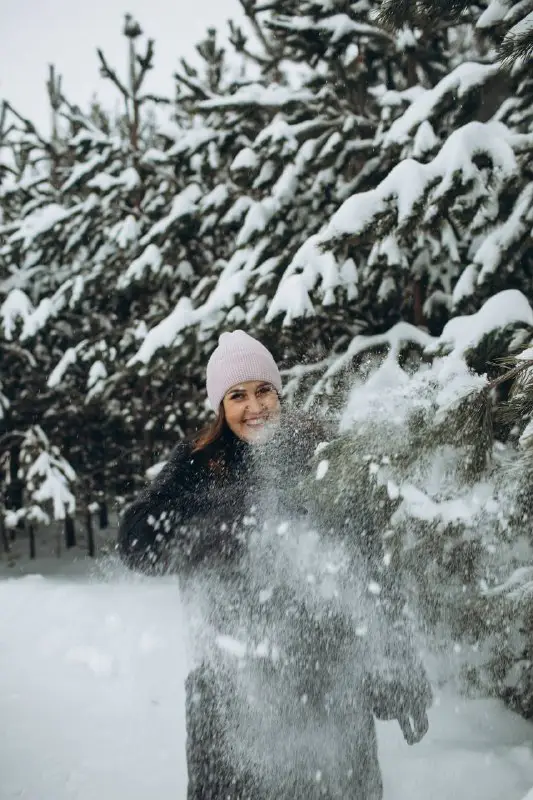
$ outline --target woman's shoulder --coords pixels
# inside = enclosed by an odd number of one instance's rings
[[[202,470],[202,460],[195,451],[193,442],[188,440],[181,440],[174,447],[165,463],[152,482],[152,488],[158,490],[162,489],[168,486],[185,485],[192,479],[196,479],[198,472]]]

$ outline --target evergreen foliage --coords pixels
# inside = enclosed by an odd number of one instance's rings
[[[508,66],[519,61],[527,62],[533,54],[533,4],[528,0],[491,0],[487,3],[473,3],[467,0],[393,0],[382,0],[378,18],[386,27],[401,28],[408,22],[416,25],[423,29],[436,24],[440,25],[461,19],[466,19],[475,23],[475,27],[480,36],[488,38],[490,42],[497,46],[499,58]]]

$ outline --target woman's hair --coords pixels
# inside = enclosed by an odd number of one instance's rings
[[[196,436],[193,440],[193,453],[204,449],[211,444],[219,440],[222,436],[226,427],[226,419],[223,404],[221,402],[217,415],[214,420],[207,424]]]

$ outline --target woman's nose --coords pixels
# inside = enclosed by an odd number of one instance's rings
[[[248,397],[248,409],[253,413],[258,413],[262,411],[262,406],[259,399],[254,395]]]

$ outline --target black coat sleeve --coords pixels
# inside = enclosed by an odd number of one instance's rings
[[[392,564],[388,566],[381,540],[374,532],[363,549],[368,569],[369,591],[373,596],[374,606],[368,633],[374,639],[369,643],[372,656],[368,669],[368,687],[373,711],[376,717],[383,720],[421,717],[430,706],[433,698],[431,687],[421,659],[417,651],[413,625],[411,621],[407,601],[397,568]]]
[[[190,445],[181,442],[173,451],[167,463],[150,485],[146,487],[135,501],[126,508],[119,527],[117,550],[121,559],[128,567],[147,573],[156,574],[168,569],[172,556],[176,565],[186,562],[188,545],[184,531],[184,524],[194,512],[195,496],[195,479]]]

